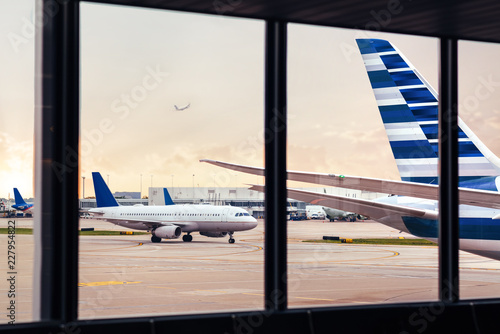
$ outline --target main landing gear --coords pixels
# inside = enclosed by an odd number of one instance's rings
[[[161,242],[161,238],[157,237],[153,235],[152,234],[151,241],[153,243],[157,243]]]
[[[231,244],[235,243],[235,239],[233,237],[233,233],[235,232],[228,232],[229,236],[229,238],[228,242]]]
[[[183,241],[186,242],[191,242],[193,238],[189,233],[185,234],[183,237]]]

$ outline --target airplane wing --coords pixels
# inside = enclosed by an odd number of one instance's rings
[[[427,184],[371,178],[334,174],[293,171],[288,171],[287,176],[288,180],[346,188],[350,189],[408,196],[434,200],[438,200],[439,196],[439,189],[438,185]],[[481,190],[465,188],[459,188],[459,200],[460,204],[477,206],[500,209],[500,193],[492,191]],[[204,159],[199,162],[206,162],[224,168],[251,174],[264,176],[264,168],[240,165],[213,160]]]
[[[366,216],[390,226],[406,232],[409,232],[402,222],[393,218],[396,216],[409,216],[432,220],[438,220],[438,212],[436,211],[415,208],[363,199],[351,198],[338,195],[320,193],[288,188],[288,197],[291,198],[316,205],[320,205],[335,208],[340,210],[354,212]],[[265,187],[261,185],[252,185],[250,189],[263,192]]]

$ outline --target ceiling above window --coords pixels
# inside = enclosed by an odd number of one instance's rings
[[[463,1],[411,0],[295,0],[140,0],[109,0],[101,1],[89,0],[95,2],[129,5],[223,15],[252,18],[285,20],[291,22],[380,31],[393,32],[440,37],[452,37],[463,39],[483,41],[500,42],[500,2],[496,0]]]

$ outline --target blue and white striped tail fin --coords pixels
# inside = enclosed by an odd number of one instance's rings
[[[438,96],[436,92],[399,50],[386,40],[376,39],[356,39],[357,43],[363,58],[368,75],[402,181],[407,181],[438,184]],[[492,176],[498,176],[500,172],[500,161],[459,118],[459,166],[460,180],[465,181]]]

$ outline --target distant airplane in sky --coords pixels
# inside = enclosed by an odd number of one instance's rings
[[[93,178],[97,207],[88,211],[97,219],[105,220],[114,224],[133,229],[151,231],[151,242],[156,243],[161,242],[161,239],[174,239],[180,237],[181,233],[186,233],[183,237],[183,241],[188,242],[192,241],[191,232],[197,232],[208,237],[224,237],[229,234],[229,243],[234,243],[233,232],[254,229],[257,225],[257,221],[245,210],[241,208],[228,206],[198,205],[175,205],[171,199],[165,187],[164,192],[166,205],[158,206],[144,206],[140,204],[132,206],[120,206],[105,183],[99,172],[92,172]]]
[[[287,171],[288,180],[319,184],[396,195],[372,200],[352,198],[293,189],[288,189],[288,197],[310,203],[358,213],[381,223],[432,241],[438,242],[438,97],[436,92],[408,60],[389,41],[378,39],[357,39],[358,44],[402,181],[398,181],[331,174]],[[494,259],[500,260],[500,161],[459,117],[458,121],[459,175],[459,245],[462,250]],[[251,174],[264,175],[264,169],[209,160],[200,160],[219,166]],[[264,186],[251,186],[251,190],[264,191]]]
[[[179,107],[176,105],[174,105],[176,111],[182,111],[188,109],[190,107],[190,103],[187,104],[187,105],[183,107]]]
[[[14,192],[15,202],[15,204],[11,206],[13,208],[17,210],[22,211],[25,213],[29,214],[33,214],[33,203],[26,203],[17,188],[13,188]]]

